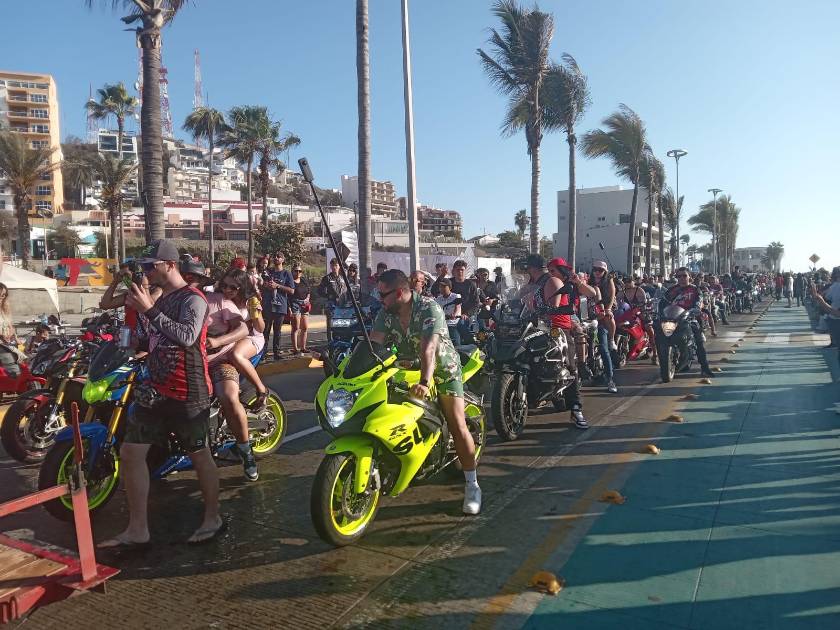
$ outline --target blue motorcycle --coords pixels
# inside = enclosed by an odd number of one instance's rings
[[[148,382],[149,376],[144,359],[134,358],[131,351],[119,347],[117,343],[111,342],[102,346],[92,360],[81,396],[94,410],[92,422],[83,423],[80,428],[85,454],[85,478],[87,482],[89,511],[94,515],[113,497],[118,485],[120,464],[119,451],[125,432],[124,415],[131,412],[133,393],[137,384]],[[258,397],[251,383],[241,386],[240,400],[245,406],[253,452],[258,459],[272,454],[280,448],[287,426],[287,416],[280,397],[270,388],[265,406],[258,409],[248,408]],[[55,442],[46,455],[39,471],[39,490],[67,483],[72,473],[74,450],[72,427],[67,427],[56,433]],[[161,479],[174,472],[192,469],[191,461],[172,435],[168,449],[152,446],[147,461],[152,479]],[[209,447],[217,462],[235,456],[236,439],[228,428],[219,401],[214,396],[211,400]],[[73,522],[72,503],[68,496],[44,504],[47,511],[57,519]],[[262,355],[258,355],[251,360],[256,366]]]

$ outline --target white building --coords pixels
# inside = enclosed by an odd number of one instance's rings
[[[633,189],[624,190],[619,186],[577,189],[577,210],[576,237],[577,243],[576,268],[588,269],[594,260],[608,260],[620,271],[625,271]],[[633,254],[633,269],[645,274],[645,244],[649,227],[647,223],[648,194],[645,189],[639,188]],[[568,190],[557,192],[558,230],[553,239],[554,256],[568,257]],[[652,231],[652,254],[653,272],[659,269],[659,223],[655,207]],[[670,267],[669,245],[670,233],[666,229],[664,233],[666,269]]]
[[[99,153],[117,158],[118,156],[117,146],[119,133],[115,130],[99,129],[97,136],[97,148]],[[122,141],[123,149],[123,159],[130,159],[135,163],[138,158],[138,139],[135,134],[128,132],[124,132]]]
[[[164,139],[164,145],[169,153],[169,168],[166,174],[169,198],[179,201],[206,199],[209,175],[209,151],[197,145]],[[245,183],[245,174],[238,168],[233,158],[222,159],[221,150],[217,148],[214,152],[213,185],[215,189],[231,191],[234,187]]]
[[[767,247],[745,247],[741,248],[735,248],[731,265],[740,267],[741,271],[756,272],[770,269],[762,263],[762,258],[767,254]]]
[[[371,214],[382,214],[395,217],[399,210],[394,186],[392,182],[371,180],[371,193],[370,198]],[[349,208],[353,208],[354,204],[358,204],[359,197],[358,190],[358,176],[341,175],[341,192],[343,205]]]

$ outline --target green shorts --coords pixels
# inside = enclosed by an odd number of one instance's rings
[[[438,395],[444,395],[453,397],[464,398],[464,392],[463,381],[460,375],[453,377],[447,374],[447,380],[439,380],[435,377],[435,384]]]
[[[168,450],[170,443],[170,436],[174,435],[180,447],[187,453],[194,453],[207,447],[209,443],[209,430],[210,408],[196,409],[189,407],[182,401],[165,398],[151,409],[137,404],[132,405],[132,412],[129,416],[129,422],[124,441],[128,443],[156,445]]]

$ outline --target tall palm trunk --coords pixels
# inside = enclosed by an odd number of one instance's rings
[[[213,166],[214,136],[213,131],[211,128],[208,139],[209,147],[209,162],[208,185],[208,207],[209,213],[208,217],[209,227],[209,261],[211,267],[215,267],[214,227],[214,222],[212,200]]]
[[[630,219],[628,243],[626,262],[626,269],[628,274],[632,276],[633,268],[633,261],[635,238],[635,227],[637,215],[637,206],[639,189],[638,178],[639,180],[638,173],[635,178],[632,200]]]
[[[569,170],[568,235],[567,262],[573,270],[576,269],[576,147],[577,139],[575,133],[571,132],[567,136],[567,141],[569,145]]]
[[[165,233],[164,229],[162,131],[160,100],[161,31],[152,20],[143,17],[143,34],[140,38],[143,55],[143,76],[141,118],[141,124],[143,140],[142,147],[142,164],[143,186],[147,243],[164,238]]]
[[[247,199],[248,221],[248,261],[254,261],[253,219],[252,194],[252,175],[253,157],[249,157],[247,164],[247,170],[246,181],[248,198]]]
[[[267,196],[269,184],[268,164],[266,160],[261,159],[259,175],[260,185],[260,194],[262,201],[262,226],[268,226],[268,215]]]
[[[17,253],[21,260],[23,269],[28,270],[30,265],[31,253],[31,232],[30,228],[27,204],[27,198],[25,193],[15,191],[14,196],[14,202],[18,226],[17,233],[18,237],[17,248]]]
[[[531,155],[531,204],[530,241],[530,252],[539,254],[539,196],[540,174],[540,150],[539,145],[532,148]]]
[[[645,274],[652,274],[652,240],[653,218],[653,192],[649,190],[647,191],[648,201],[648,205],[647,222],[648,226],[646,231],[645,252],[645,266],[646,264]]]
[[[112,245],[115,257],[121,262],[125,260],[125,249],[123,219],[123,207],[121,202],[118,209],[119,223],[119,228],[117,232],[119,241],[119,248],[114,240],[114,217],[111,218],[112,226]],[[123,156],[124,118],[121,116],[117,116],[118,132],[118,160],[122,162]]]
[[[121,244],[118,245],[118,240],[122,240],[118,237],[119,232],[117,222],[117,213],[122,211],[113,205],[109,205],[108,209],[108,215],[110,226],[111,253],[114,258],[117,258],[119,263],[125,257],[121,257],[121,253],[118,248]]]
[[[368,0],[356,0],[356,35],[357,47],[356,52],[358,119],[358,215],[359,223],[358,238],[359,264],[363,289],[368,289],[367,285],[372,255],[371,239],[370,200],[371,139],[370,130],[370,83],[369,38]]]
[[[657,210],[658,228],[659,261],[659,273],[664,276],[665,274],[665,262],[664,227],[661,194],[658,193],[656,199]]]

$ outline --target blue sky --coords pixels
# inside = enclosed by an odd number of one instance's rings
[[[682,147],[690,152],[681,162],[680,185],[688,215],[709,198],[707,188],[722,187],[742,209],[739,246],[758,246],[779,239],[786,245],[785,268],[805,269],[808,255],[816,252],[825,266],[840,264],[840,250],[837,246],[838,208],[834,149],[840,145],[836,113],[840,102],[839,41],[840,3],[833,0],[733,0],[621,2],[617,0],[545,0],[539,7],[555,14],[556,28],[551,55],[572,54],[589,77],[593,103],[579,130],[594,129],[621,101],[634,108],[647,123],[651,144],[662,159],[669,148]],[[307,155],[322,187],[339,187],[339,176],[356,172],[355,7],[354,0],[249,0],[239,3],[199,0],[176,19],[164,34],[164,63],[169,69],[171,106],[177,127],[193,105],[193,49],[201,51],[204,87],[211,105],[222,110],[236,104],[264,104],[304,141],[292,159]],[[486,46],[487,28],[495,25],[488,0],[411,0],[418,198],[426,203],[462,211],[467,236],[511,228],[515,210],[529,206],[529,165],[523,135],[503,139],[498,133],[505,103],[483,76],[474,50]],[[137,75],[137,50],[108,1],[89,11],[81,0],[29,0],[9,6],[0,49],[1,68],[52,73],[58,83],[63,135],[85,135],[84,103],[90,87],[121,80],[132,86]],[[373,177],[394,180],[399,194],[405,194],[405,174],[399,1],[370,0],[373,150]],[[547,135],[543,143],[542,232],[549,235],[556,230],[556,191],[567,187],[567,150],[562,135]],[[619,184],[606,161],[578,159],[578,185],[583,187]],[[673,161],[666,161],[673,185]]]

